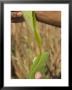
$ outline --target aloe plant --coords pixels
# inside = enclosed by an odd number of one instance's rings
[[[33,79],[34,78],[36,77],[34,77],[36,72],[39,71],[43,74],[44,73],[46,69],[45,66],[48,60],[48,52],[41,52],[42,42],[42,40],[38,30],[39,30],[36,20],[35,12],[33,11],[23,11],[23,16],[25,20],[27,26],[30,31],[31,29],[35,37],[36,43],[37,41],[38,46],[40,49],[40,55],[37,56],[33,64],[32,64],[30,72],[28,74],[28,78]]]

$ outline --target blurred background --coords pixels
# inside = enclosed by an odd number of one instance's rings
[[[11,14],[11,78],[14,79],[27,79],[27,74],[30,70],[31,66],[33,62],[32,60],[39,54],[39,49],[35,40],[34,37],[33,33],[29,30],[28,29],[27,27],[21,11],[12,11]],[[49,59],[47,65],[47,69],[48,69],[45,75],[48,76],[48,79],[60,79],[61,77],[61,12],[59,11],[37,11],[35,12],[38,25],[39,29],[39,32],[43,42],[42,47],[42,51],[48,51],[49,55]]]

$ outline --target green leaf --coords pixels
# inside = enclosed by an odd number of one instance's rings
[[[44,73],[46,69],[45,66],[48,60],[48,52],[43,52],[43,53],[38,56],[37,57],[35,61],[34,59],[34,62],[28,75],[29,80],[30,79],[34,79],[35,75],[35,73],[39,71],[39,72]]]
[[[27,25],[28,29],[31,29],[34,33],[34,29],[33,18],[32,13],[33,15],[32,11],[23,11],[23,15]]]
[[[33,11],[23,11],[23,16],[26,22],[27,26],[29,30],[33,30],[31,31],[33,32],[37,43],[40,48],[42,44],[41,36],[40,38],[39,30],[36,20],[35,12]]]

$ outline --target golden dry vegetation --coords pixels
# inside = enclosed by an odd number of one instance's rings
[[[26,22],[22,22],[18,23],[11,23],[11,66],[12,64],[11,69],[12,69],[11,72],[11,77],[14,78],[23,79],[27,79],[27,74],[29,71],[33,62],[32,60],[39,54],[39,49],[35,40],[34,37],[33,33],[29,30],[28,29],[25,23]],[[58,27],[57,27],[50,25],[40,22],[38,22],[40,35],[43,41],[42,47],[42,51],[48,51],[49,55],[49,60],[47,64],[48,71],[46,75],[47,75],[49,79],[57,78],[61,78],[61,29]],[[15,76],[14,74],[15,72]]]

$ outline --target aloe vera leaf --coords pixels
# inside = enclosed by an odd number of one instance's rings
[[[47,52],[43,52],[42,54],[38,56],[32,66],[30,71],[28,75],[28,78],[33,79],[35,77],[35,73],[38,71],[41,71],[39,72],[44,73],[45,69],[45,66],[48,60],[48,53]]]
[[[34,11],[23,11],[23,16],[25,20],[28,27],[28,29],[32,30],[32,32],[33,32],[37,43],[40,48],[42,44],[42,41],[38,30],[39,30],[36,20],[35,13]]]

